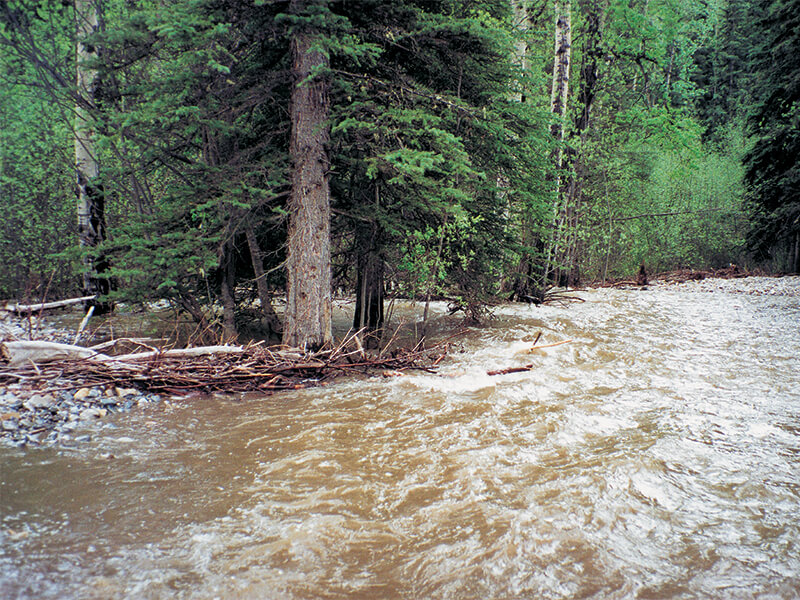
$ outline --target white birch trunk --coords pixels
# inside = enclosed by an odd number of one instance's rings
[[[556,2],[555,44],[554,51],[554,62],[551,101],[551,112],[558,118],[554,128],[554,133],[558,143],[556,161],[556,167],[561,168],[563,160],[563,152],[561,147],[564,139],[564,133],[563,120],[565,115],[568,98],[571,51],[571,7],[570,0]]]
[[[98,58],[97,48],[85,40],[98,31],[99,23],[97,0],[74,0],[76,24],[76,76],[77,96],[74,125],[74,145],[77,180],[77,218],[79,243],[84,255],[83,292],[87,295],[95,295],[108,292],[107,279],[104,286],[98,275],[98,266],[88,250],[97,246],[104,238],[104,201],[102,188],[98,184],[99,166],[94,143],[94,131],[90,111],[96,108],[98,72],[90,63]]]
[[[545,280],[548,279],[559,256],[563,233],[565,214],[562,195],[562,182],[564,123],[568,99],[571,50],[571,5],[569,0],[562,1],[555,2],[555,14],[554,59],[551,101],[551,111],[556,119],[551,130],[557,144],[554,157],[555,169],[555,199],[553,214],[553,241],[549,244],[545,270]]]
[[[518,102],[524,101],[525,97],[525,77],[528,67],[528,47],[526,36],[530,28],[530,22],[524,0],[511,0],[511,4],[516,32],[516,38],[514,44],[514,63],[518,69],[521,77],[519,83],[520,89],[514,92],[512,99]]]

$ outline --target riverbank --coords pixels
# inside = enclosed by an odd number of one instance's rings
[[[740,278],[709,278],[679,282],[663,281],[655,280],[651,285],[694,292],[720,292],[764,296],[779,296],[800,297],[800,276],[790,276],[751,276]]]
[[[76,433],[82,424],[100,419],[111,413],[126,412],[159,403],[162,399],[159,395],[146,393],[134,388],[119,388],[115,386],[86,386],[67,379],[55,378],[43,383],[29,384],[22,378],[19,382],[0,386],[0,444],[21,447],[85,442],[91,438],[89,433]],[[63,343],[73,343],[75,333],[54,326],[47,318],[29,320],[6,313],[0,317],[0,340],[22,340],[31,339]]]
[[[129,387],[119,387],[112,384],[89,386],[84,382],[55,378],[44,382],[28,383],[22,378],[19,382],[0,386],[0,444],[20,447],[83,442],[89,437],[82,426],[102,418],[111,413],[133,411],[162,402],[162,396]],[[719,293],[764,296],[782,296],[800,298],[800,276],[769,277],[752,276],[743,278],[710,278],[680,282],[668,281],[655,281],[650,283],[650,289],[672,289],[693,293]],[[47,318],[33,322],[7,314],[0,318],[0,340],[33,339],[70,343],[75,333],[53,326]]]

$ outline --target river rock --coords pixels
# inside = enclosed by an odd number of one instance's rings
[[[79,417],[82,420],[88,420],[96,418],[101,418],[107,414],[107,410],[105,409],[92,407],[82,410]]]
[[[2,430],[11,432],[16,431],[19,427],[17,419],[13,418],[7,419],[2,419]]]
[[[115,388],[117,396],[121,397],[134,396],[138,394],[138,390],[134,388]]]
[[[74,393],[73,399],[77,401],[86,399],[90,395],[91,389],[89,388],[82,388]]]
[[[26,442],[30,444],[39,444],[46,436],[45,431],[36,431],[38,432],[27,434],[26,437]]]
[[[23,403],[23,406],[29,410],[44,409],[48,409],[56,403],[56,399],[50,394],[41,395],[39,394],[33,394],[28,400]]]
[[[23,400],[22,400],[12,393],[8,392],[0,399],[0,404],[5,408],[13,410],[17,410],[23,406]]]

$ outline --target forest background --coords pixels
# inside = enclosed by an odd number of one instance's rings
[[[118,302],[167,301],[203,326],[231,338],[253,324],[295,346],[330,342],[330,298],[333,290],[356,297],[354,327],[381,330],[385,295],[427,299],[444,296],[474,320],[497,299],[540,301],[549,287],[632,276],[643,263],[650,273],[682,267],[719,268],[731,264],[777,272],[800,271],[800,0],[395,0],[5,0],[0,11],[0,297],[30,300],[100,294],[94,304],[100,313]],[[289,292],[282,320],[272,305]]]

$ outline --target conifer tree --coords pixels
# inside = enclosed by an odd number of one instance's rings
[[[284,321],[283,341],[292,347],[317,348],[332,343],[330,235],[330,197],[328,177],[330,162],[328,155],[330,106],[328,74],[324,72],[328,65],[320,34],[313,24],[313,18],[324,18],[328,13],[325,0],[291,0],[290,13],[297,17],[291,39],[292,87],[290,106],[291,130],[290,151],[292,166],[287,262],[287,303]]]
[[[749,238],[750,247],[762,258],[773,257],[779,267],[795,273],[800,271],[800,137],[800,0],[775,0],[761,2],[766,17],[756,25],[764,40],[755,63],[755,74],[762,83],[757,93],[757,103],[749,118],[750,131],[756,142],[745,157],[746,179],[749,186],[749,197],[754,216],[754,225]]]

